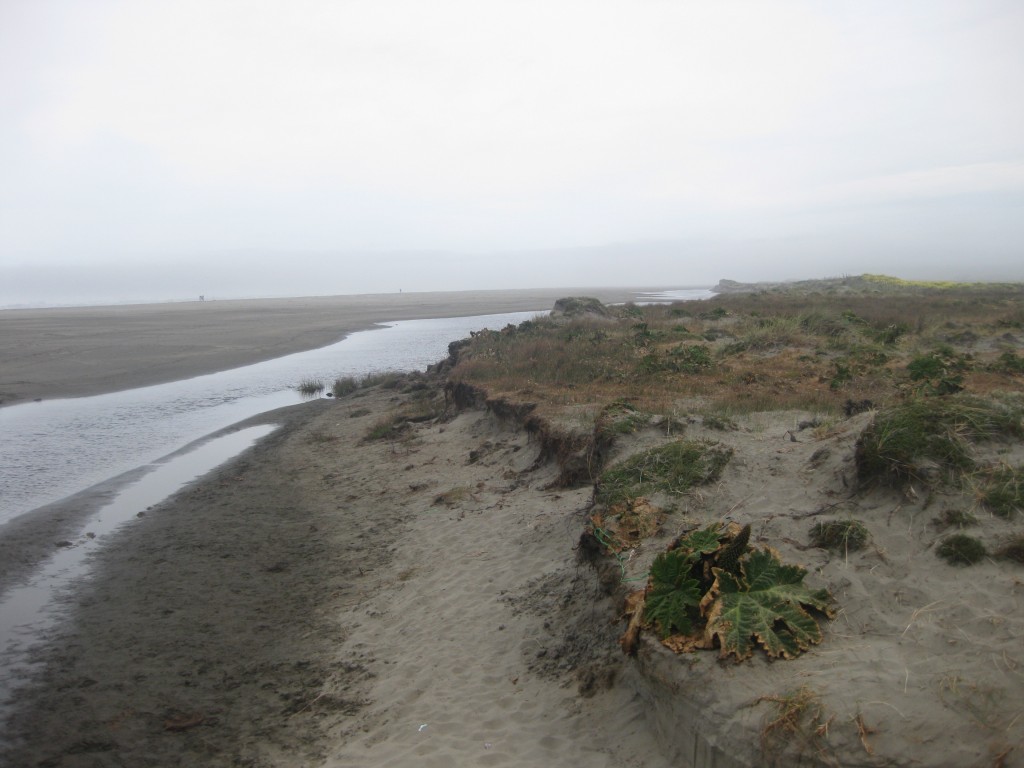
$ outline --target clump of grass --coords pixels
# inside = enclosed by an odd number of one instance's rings
[[[432,503],[435,505],[442,505],[450,507],[454,506],[470,498],[472,494],[471,490],[467,487],[461,486],[457,486],[437,495]]]
[[[933,525],[941,531],[953,527],[960,529],[978,524],[978,521],[974,515],[967,511],[954,509],[946,509],[937,517],[933,520]]]
[[[989,369],[995,372],[1014,374],[1024,374],[1024,357],[1020,357],[1013,351],[1007,351],[1003,352],[997,360],[989,365]]]
[[[955,534],[948,537],[941,542],[936,550],[937,554],[952,565],[970,566],[978,562],[988,554],[985,546],[979,539],[963,534]]]
[[[835,371],[829,383],[830,389],[835,390],[839,390],[853,379],[853,374],[850,365],[838,360],[834,361]]]
[[[740,342],[750,349],[765,349],[790,345],[802,332],[800,317],[777,315],[758,319],[740,337]]]
[[[681,373],[696,374],[709,370],[715,365],[709,347],[702,344],[695,345],[680,345],[671,352],[669,364],[671,370]]]
[[[877,329],[871,334],[873,339],[879,343],[886,345],[895,345],[897,342],[908,330],[906,325],[902,323],[891,323],[881,328]]]
[[[359,383],[359,388],[366,388],[376,386],[386,389],[394,389],[398,388],[406,377],[403,373],[395,371],[382,371],[384,372],[371,373],[364,376]]]
[[[427,421],[437,417],[439,412],[432,401],[418,400],[402,407],[397,410],[382,417],[373,424],[364,436],[364,441],[370,441],[402,438],[411,428],[412,424]]]
[[[1011,518],[1024,508],[1024,470],[1003,465],[990,470],[981,491],[981,502],[994,514],[1005,519]]]
[[[348,395],[358,390],[360,386],[358,381],[354,377],[348,376],[336,378],[332,388],[333,397],[340,398]]]
[[[970,446],[972,442],[995,438],[1000,435],[1020,435],[1022,430],[1019,410],[977,398],[955,398],[933,399],[920,398],[879,412],[873,422],[862,434],[857,443],[856,460],[859,477],[863,480],[876,479],[923,479],[929,462],[950,474],[971,470],[975,465]]]
[[[324,391],[325,385],[321,380],[313,378],[303,378],[297,386],[297,391],[305,397],[312,397],[317,395]]]
[[[810,537],[814,546],[840,552],[857,551],[865,547],[869,537],[869,533],[866,527],[858,520],[849,519],[815,523],[810,532]]]
[[[602,472],[598,479],[597,492],[598,500],[609,505],[624,502],[659,491],[677,495],[684,493],[694,486],[715,482],[734,453],[731,449],[711,441],[676,441],[638,454]]]
[[[403,414],[399,413],[385,416],[377,420],[367,431],[364,436],[363,440],[368,442],[389,439],[395,439],[400,437],[409,430],[409,422],[405,419]]]
[[[613,436],[633,434],[649,424],[651,420],[651,415],[637,408],[629,402],[620,399],[610,403],[602,409],[595,422],[595,433],[599,436]]]
[[[702,416],[702,423],[705,428],[721,431],[734,431],[738,429],[738,425],[734,420],[723,415],[711,414],[709,413]]]
[[[826,717],[826,713],[818,694],[804,685],[797,690],[781,695],[769,695],[760,697],[755,703],[767,702],[776,705],[773,717],[766,717],[761,732],[761,746],[763,754],[767,757],[772,753],[795,742],[799,745],[800,752],[810,749],[820,755],[824,754],[824,742],[832,717]]]
[[[1024,565],[1024,532],[1011,536],[995,553],[995,557],[1011,560]]]
[[[349,418],[356,418],[368,415],[373,412],[368,408],[359,408],[352,410],[349,414]]]

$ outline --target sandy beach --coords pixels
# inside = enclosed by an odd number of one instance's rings
[[[857,438],[874,417],[870,411],[845,418],[823,431],[805,427],[815,414],[791,411],[740,415],[727,431],[694,415],[672,428],[695,440],[715,440],[734,454],[718,482],[680,498],[661,532],[636,547],[623,566],[609,558],[588,559],[578,545],[594,508],[593,487],[559,487],[560,465],[525,423],[494,403],[444,401],[443,377],[422,377],[397,388],[369,388],[337,400],[319,400],[253,419],[281,425],[269,438],[129,524],[93,556],[93,577],[63,597],[66,618],[33,653],[41,674],[21,690],[7,728],[6,764],[22,766],[635,766],[1021,766],[1024,759],[1024,598],[1018,565],[990,559],[964,570],[935,557],[941,515],[972,506],[965,489],[858,488],[854,460]],[[679,533],[719,520],[752,525],[751,541],[807,568],[809,584],[830,590],[838,610],[823,624],[824,642],[793,661],[722,661],[716,651],[676,655],[646,631],[633,658],[620,652],[627,584]],[[871,544],[860,551],[833,552],[807,543],[812,523],[855,515],[867,524]],[[400,438],[366,439],[379,420],[426,399],[444,406],[442,416],[407,424]],[[654,421],[612,447],[610,461],[672,438],[664,421]],[[1010,463],[1024,460],[1018,441],[985,448]],[[1014,529],[1012,520],[989,520],[985,527],[999,536]],[[787,711],[800,691],[813,691],[809,706]]]
[[[65,598],[68,620],[36,651],[43,678],[21,692],[8,733],[17,738],[7,764],[69,766],[270,765],[669,765],[648,749],[643,709],[635,692],[611,685],[619,664],[612,605],[588,570],[576,565],[573,551],[589,491],[545,492],[558,468],[527,472],[536,457],[525,432],[510,432],[485,413],[473,412],[424,430],[414,444],[359,443],[370,422],[394,406],[395,392],[383,390],[350,401],[318,401],[288,409],[288,424],[241,457],[132,523],[95,557],[95,577]],[[484,450],[487,459],[469,464],[469,451]],[[438,501],[454,484],[467,490]]]
[[[554,289],[384,294],[273,299],[232,300],[96,307],[0,310],[0,407],[27,400],[86,396],[163,383],[245,365],[332,344],[351,332],[367,329],[380,322],[438,317],[449,317],[550,309],[557,297],[579,293],[578,289]],[[609,303],[633,300],[640,289],[586,289],[582,291]]]

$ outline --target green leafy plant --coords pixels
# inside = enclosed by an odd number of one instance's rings
[[[657,630],[664,644],[676,651],[718,647],[722,657],[735,656],[738,661],[750,657],[756,647],[761,646],[769,656],[791,658],[823,639],[818,621],[809,611],[831,615],[831,597],[826,590],[812,590],[802,582],[807,572],[799,566],[783,563],[772,549],[749,549],[751,527],[732,524],[727,530],[717,524],[684,535],[666,552],[659,554],[652,565],[642,611],[643,622]],[[623,646],[629,653],[633,646],[624,636]]]
[[[646,619],[656,626],[663,639],[676,632],[688,635],[692,630],[692,617],[699,605],[701,596],[699,583],[690,573],[698,554],[681,549],[671,551],[659,554],[652,565],[650,573],[651,585],[645,605]]]
[[[831,600],[826,590],[811,591],[803,582],[806,571],[802,567],[782,563],[775,552],[766,549],[753,551],[741,564],[740,573],[735,574],[719,569],[712,592],[718,595],[707,614],[706,636],[719,640],[722,658],[732,654],[739,660],[750,657],[756,645],[762,646],[769,657],[793,658],[811,646],[821,642],[822,636],[817,620],[805,610],[804,605],[827,614]]]

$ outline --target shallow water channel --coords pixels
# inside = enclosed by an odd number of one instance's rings
[[[321,379],[329,386],[337,376],[361,376],[374,372],[422,370],[446,356],[448,343],[481,328],[499,328],[528,319],[541,313],[522,312],[509,314],[394,322],[375,330],[354,333],[334,345],[243,367],[176,382],[91,397],[54,400],[0,408],[0,525],[21,514],[63,498],[129,470],[154,461],[200,438],[247,418],[283,406],[302,402],[295,386],[305,378]]]

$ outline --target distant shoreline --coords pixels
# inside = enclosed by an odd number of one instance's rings
[[[481,289],[450,291],[414,291],[374,292],[342,294],[289,295],[275,296],[266,295],[220,296],[216,295],[169,298],[130,298],[119,300],[108,298],[74,301],[12,303],[0,305],[0,313],[15,311],[114,308],[189,304],[206,304],[216,302],[275,302],[282,301],[336,299],[353,297],[394,298],[410,296],[423,296],[441,294],[485,294],[528,293],[571,290],[577,295],[603,294],[608,292],[631,291],[637,294],[649,292],[701,289],[713,290],[712,286],[703,284],[663,288],[628,287],[512,289]]]
[[[653,288],[570,288],[377,294],[291,298],[234,299],[127,305],[2,310],[3,332],[0,336],[0,407],[38,399],[90,396],[189,378],[322,347],[382,322],[550,309],[556,299],[572,295],[589,295],[608,303],[634,300],[640,294],[679,289]]]

